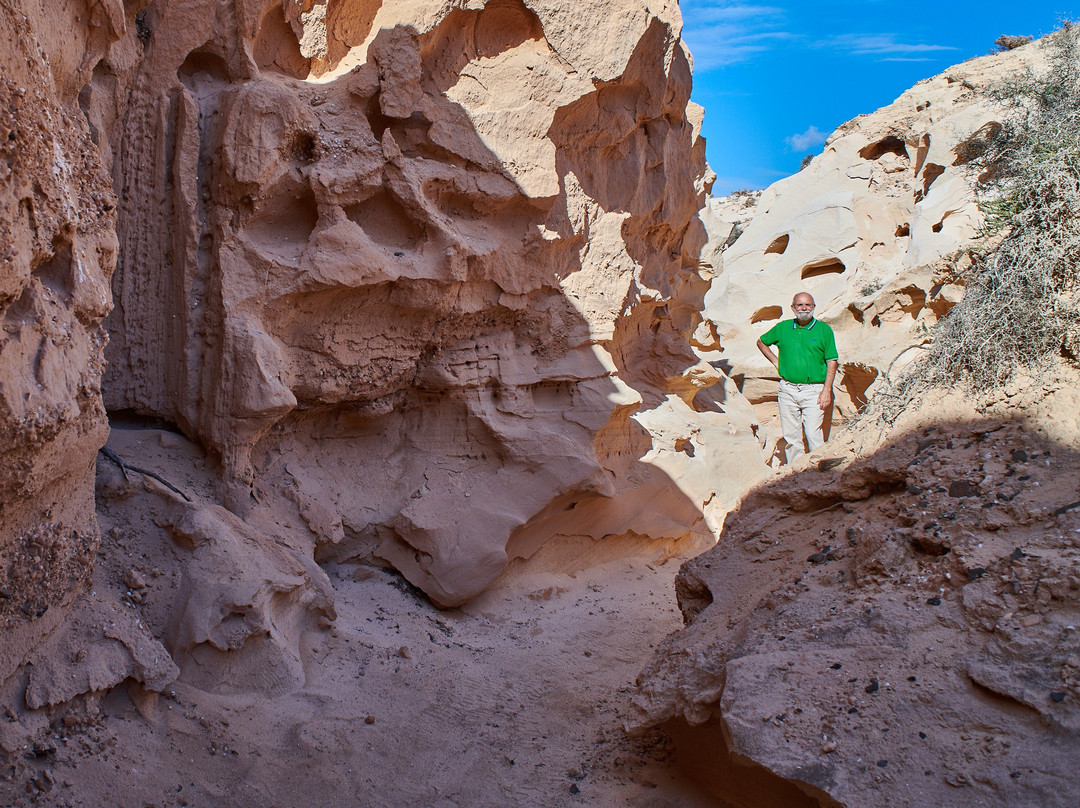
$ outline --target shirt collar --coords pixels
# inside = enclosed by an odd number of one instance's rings
[[[807,331],[808,330],[813,328],[817,321],[816,317],[811,319],[810,323],[806,327]],[[793,330],[799,327],[797,319],[793,319]]]

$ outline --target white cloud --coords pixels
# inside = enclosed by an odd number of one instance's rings
[[[682,0],[681,7],[684,21],[683,36],[694,58],[695,74],[751,59],[753,55],[772,50],[777,44],[797,38],[795,34],[782,30],[785,14],[782,7],[722,0]]]
[[[889,56],[898,61],[901,56],[958,50],[951,46],[920,43],[901,42],[893,32],[883,34],[845,34],[817,42],[815,46],[841,50],[857,55]]]
[[[803,152],[824,143],[827,138],[827,134],[822,132],[812,125],[804,133],[788,136],[785,140],[791,150],[797,152]]]

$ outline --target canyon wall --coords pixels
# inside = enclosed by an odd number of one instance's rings
[[[242,656],[284,664],[283,682],[302,681],[301,635],[334,616],[333,595],[318,562],[393,566],[441,607],[461,604],[489,587],[513,562],[541,555],[543,565],[566,570],[631,551],[661,558],[711,543],[715,526],[742,489],[764,474],[752,413],[729,379],[691,351],[707,283],[699,257],[708,237],[698,215],[708,184],[677,4],[505,0],[384,4],[375,0],[294,3],[271,0],[148,2],[5,8],[2,350],[4,620],[3,680],[39,649],[26,697],[30,706],[55,705],[131,678],[154,690],[181,673],[203,683],[250,674],[264,664],[235,667]],[[133,522],[109,518],[103,567],[89,592],[99,535],[93,509],[94,455],[108,437],[107,408],[121,455],[99,459],[99,510],[112,517],[140,490],[164,499]],[[204,452],[213,490],[176,478],[130,427],[148,425],[183,434],[159,440],[169,452]],[[170,608],[133,620],[130,607],[160,588]],[[79,620],[64,622],[62,608],[79,595]],[[95,637],[71,662],[67,645]],[[156,478],[116,465],[149,466]]]
[[[672,542],[707,532],[701,512],[711,486],[695,481],[717,473],[717,455],[693,453],[694,396],[722,377],[687,347],[705,289],[697,259],[706,235],[698,217],[704,175],[689,98],[690,71],[675,3],[613,11],[609,3],[495,2],[383,4],[371,1],[307,4],[191,1],[149,4],[95,73],[85,106],[119,193],[119,256],[104,390],[107,408],[174,422],[221,463],[223,501],[241,516],[262,503],[290,501],[324,560],[377,560],[393,565],[442,605],[457,605],[483,590],[514,557],[527,557],[554,534],[589,538],[634,535]],[[726,429],[731,419],[716,411],[706,428]],[[690,479],[683,493],[672,477]]]
[[[123,29],[123,10],[117,2],[76,10],[50,4],[27,15],[6,5],[0,10],[0,275],[0,635],[0,678],[23,662],[30,646],[62,621],[75,595],[88,582],[99,539],[94,510],[94,459],[109,430],[101,393],[106,335],[101,323],[111,306],[109,282],[116,261],[116,200],[78,103],[93,67]],[[62,39],[47,34],[56,29],[71,32]]]
[[[729,516],[716,546],[683,565],[675,586],[686,626],[666,640],[638,679],[631,730],[664,728],[676,742],[681,765],[726,804],[760,806],[1073,804],[1077,792],[1078,678],[1075,632],[1080,609],[1078,469],[1080,465],[1080,423],[1075,415],[1080,381],[1075,359],[1064,349],[1054,370],[981,392],[977,403],[962,390],[932,390],[888,420],[877,411],[838,435],[819,453],[751,492]],[[803,171],[763,191],[709,203],[716,276],[706,300],[706,316],[719,335],[722,353],[706,353],[728,368],[777,440],[767,419],[775,398],[775,373],[754,347],[754,339],[786,313],[793,291],[804,288],[816,295],[820,317],[835,328],[842,370],[839,414],[852,415],[875,393],[874,379],[909,363],[933,337],[933,327],[963,295],[964,272],[976,250],[993,251],[997,239],[981,236],[976,191],[985,178],[971,164],[1004,118],[993,91],[1009,80],[1045,69],[1044,42],[965,63],[914,87],[886,108],[843,125]]]
[[[703,256],[716,273],[705,299],[705,321],[697,338],[702,355],[730,374],[756,409],[767,456],[780,455],[776,405],[776,371],[755,348],[755,341],[779,319],[790,318],[793,293],[805,289],[815,296],[818,317],[834,329],[840,358],[835,417],[839,421],[852,417],[874,393],[876,380],[908,363],[930,339],[932,328],[963,295],[962,271],[969,265],[982,219],[973,191],[979,180],[970,162],[999,127],[1003,110],[993,102],[991,90],[1007,76],[1041,63],[1038,46],[971,60],[914,86],[885,108],[845,123],[829,137],[822,151],[799,172],[774,184],[763,192],[710,200],[703,216],[712,236]]]

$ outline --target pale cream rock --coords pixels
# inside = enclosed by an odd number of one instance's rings
[[[705,330],[694,336],[700,353],[740,379],[742,392],[756,405],[769,446],[780,436],[775,411],[776,371],[755,348],[755,340],[779,319],[790,319],[790,298],[802,289],[815,295],[818,316],[835,330],[841,367],[837,380],[837,417],[848,418],[873,394],[873,382],[926,340],[925,331],[958,300],[962,292],[944,260],[972,246],[982,220],[971,187],[976,180],[959,156],[966,141],[980,138],[1003,115],[985,91],[1005,74],[1039,63],[1038,48],[1026,49],[972,60],[915,86],[887,107],[847,123],[830,136],[824,148],[805,169],[763,191],[743,232],[725,249],[743,199],[710,200],[703,217],[712,236],[703,257],[716,274],[705,300],[705,314],[720,342],[714,346]]]

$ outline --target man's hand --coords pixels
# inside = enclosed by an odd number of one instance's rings
[[[823,388],[818,398],[818,403],[820,410],[825,411],[832,404],[833,396],[832,391],[835,377],[838,366],[838,362],[835,358],[826,362],[826,377]]]
[[[817,401],[819,408],[823,411],[827,410],[832,403],[833,397],[831,389],[825,386],[819,394]]]

